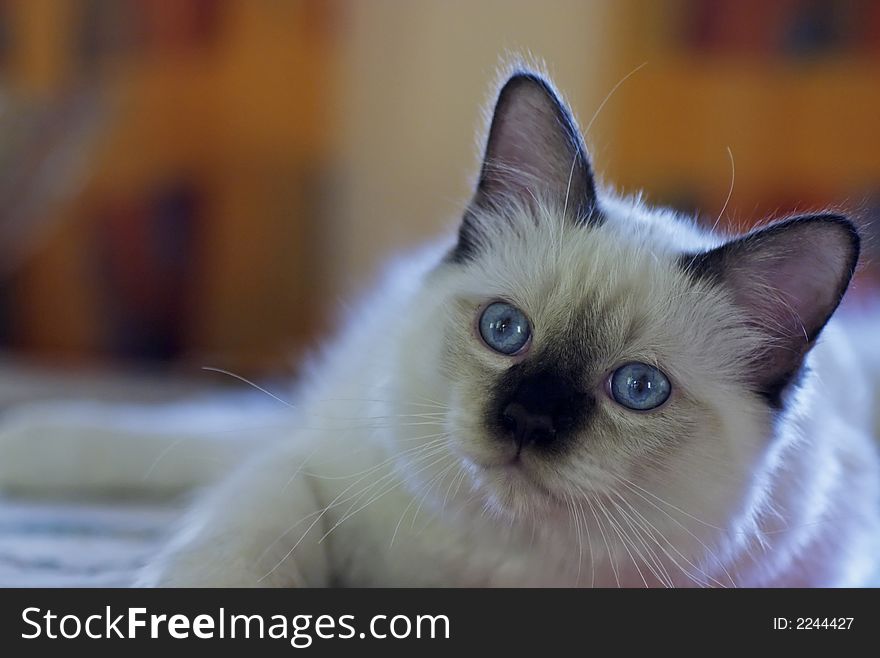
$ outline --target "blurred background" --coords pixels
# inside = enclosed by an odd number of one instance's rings
[[[34,370],[84,377],[107,372],[171,372],[176,380],[217,381],[200,366],[227,368],[251,378],[295,371],[300,357],[332,329],[342,307],[369,283],[388,256],[454,226],[468,199],[477,163],[481,115],[505,52],[530,53],[544,61],[585,127],[613,87],[640,64],[647,63],[620,86],[593,122],[587,138],[598,174],[619,190],[698,213],[711,224],[721,215],[731,184],[731,149],[737,178],[720,223],[741,228],[768,217],[831,205],[871,212],[880,202],[880,0],[594,0],[1,0],[0,5],[0,362],[6,365],[6,396],[27,397],[51,385],[70,391],[74,380],[43,379],[27,388]],[[869,288],[870,266],[856,288],[856,298]]]

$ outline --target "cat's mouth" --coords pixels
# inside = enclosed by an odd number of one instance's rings
[[[521,489],[523,493],[529,493],[543,497],[556,499],[554,495],[547,487],[538,473],[523,459],[521,455],[517,454],[512,457],[492,462],[487,462],[470,459],[466,459],[477,481],[492,485],[501,485],[507,488]]]

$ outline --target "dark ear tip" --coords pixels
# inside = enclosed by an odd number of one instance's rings
[[[850,255],[850,268],[851,272],[855,270],[860,255],[861,243],[861,236],[857,223],[848,216],[837,212],[823,212],[799,218],[795,221],[810,223],[821,224],[828,228],[832,228],[840,233],[848,243]]]
[[[718,280],[722,277],[723,262],[730,246],[739,244],[744,246],[757,244],[772,236],[784,233],[791,235],[790,231],[808,227],[830,229],[842,237],[849,253],[847,270],[850,276],[854,273],[860,255],[861,237],[857,223],[847,216],[836,212],[824,212],[786,218],[758,227],[741,237],[708,252],[684,254],[679,258],[680,266],[694,277]]]
[[[527,69],[519,69],[510,75],[502,85],[498,95],[499,101],[510,94],[525,88],[531,88],[539,91],[558,102],[558,96],[552,85],[545,77],[538,73]]]
[[[814,229],[821,227],[834,230],[841,234],[849,244],[852,259],[853,267],[858,259],[860,251],[861,239],[860,233],[856,222],[846,215],[836,212],[822,212],[805,215],[801,215],[780,220],[763,227],[759,227],[746,236],[746,240],[755,239],[773,234],[789,231],[798,227],[804,228],[810,226]]]
[[[858,258],[861,244],[861,234],[857,223],[847,216],[835,213],[828,213],[825,220],[837,225],[845,232],[849,240],[856,259]]]
[[[536,72],[525,68],[521,68],[516,70],[509,75],[504,86],[511,84],[518,84],[528,82],[539,84],[545,83],[546,82],[543,76]]]

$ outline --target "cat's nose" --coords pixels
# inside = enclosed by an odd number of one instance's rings
[[[556,425],[553,418],[549,415],[530,411],[523,405],[517,402],[512,402],[505,407],[501,415],[502,426],[512,435],[520,449],[524,446],[530,444],[545,444],[554,440],[556,433]]]
[[[503,441],[513,441],[519,451],[530,445],[540,448],[556,448],[576,435],[574,430],[587,418],[595,402],[592,396],[579,390],[574,378],[551,372],[538,372],[522,378],[499,404],[494,421],[495,435]]]

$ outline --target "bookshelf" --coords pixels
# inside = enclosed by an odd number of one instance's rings
[[[533,42],[566,41],[549,63],[583,76],[581,95],[599,99],[642,61],[648,64],[618,89],[588,136],[599,175],[628,192],[645,190],[649,201],[696,211],[711,223],[721,211],[732,177],[727,147],[734,156],[737,183],[721,223],[741,228],[786,212],[840,205],[880,213],[880,1],[612,0],[580,7],[564,22],[584,25],[585,43],[560,38],[560,18],[519,4],[515,20],[459,31],[461,3],[413,8],[408,4],[347,4],[341,0],[0,0],[0,204],[0,347],[55,363],[117,361],[222,366],[253,375],[275,369],[308,345],[335,299],[324,301],[346,272],[355,280],[386,241],[436,232],[432,179],[462,176],[462,157],[444,132],[421,137],[437,95],[466,97],[477,88],[460,83],[475,61],[494,61],[502,47],[528,49]],[[71,167],[64,189],[28,191],[28,182],[63,150],[55,147],[70,133]],[[405,113],[409,131],[389,164],[374,165]],[[411,176],[411,150],[420,148],[435,155],[431,177]],[[14,242],[26,257],[10,272],[6,248]],[[346,195],[362,206],[342,214],[331,204]],[[385,189],[403,181],[411,195],[389,200]],[[460,123],[462,134],[472,129],[472,114],[449,112]],[[27,241],[5,230],[13,225],[30,227]],[[463,40],[455,58],[448,57],[451,37]],[[91,123],[76,117],[80,106],[91,107]],[[596,105],[578,108],[584,121]],[[478,16],[497,18],[488,4]],[[585,72],[606,71],[601,81]]]
[[[100,129],[88,142],[88,158],[78,165],[76,188],[57,203],[32,213],[28,226],[51,216],[51,223],[20,267],[4,275],[0,291],[0,337],[6,348],[56,364],[124,360],[146,363],[210,364],[256,372],[286,363],[316,330],[317,291],[311,287],[322,204],[313,196],[334,168],[330,99],[335,61],[335,3],[316,0],[256,3],[245,0],[8,0],[0,4],[0,85],[18,103],[54,108],[70,93],[88,94],[99,105]]]
[[[725,221],[741,229],[765,218],[800,210],[840,205],[859,210],[880,190],[880,84],[880,2],[820,3],[796,0],[769,3],[752,0],[680,0],[658,3],[641,0],[620,1],[614,23],[616,52],[612,59],[630,67],[645,61],[648,65],[616,92],[613,109],[603,117],[602,156],[608,178],[630,191],[646,186],[651,200],[688,206],[713,221],[720,211],[730,186],[731,168],[726,149],[731,147],[737,178]]]

